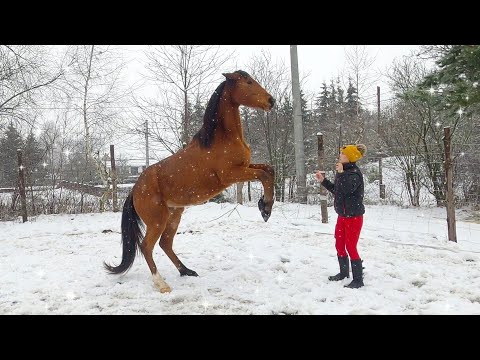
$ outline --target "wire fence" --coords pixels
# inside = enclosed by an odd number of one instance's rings
[[[447,195],[445,168],[445,151],[442,144],[423,146],[422,152],[406,151],[404,147],[390,148],[382,156],[383,165],[380,173],[378,154],[368,154],[359,164],[365,178],[365,205],[370,206],[392,206],[398,208],[398,212],[391,210],[381,214],[376,226],[377,230],[408,234],[414,236],[431,234],[432,230],[447,226],[446,200]],[[459,241],[470,241],[479,236],[477,224],[480,223],[480,176],[478,172],[480,161],[475,155],[478,145],[473,143],[452,143],[453,195],[457,216],[456,228]],[[30,222],[40,214],[76,213],[100,212],[99,195],[104,189],[100,183],[91,182],[85,188],[67,186],[61,176],[54,182],[40,186],[31,186],[26,189],[27,210]],[[146,166],[142,159],[130,158],[116,163],[119,178],[117,196],[120,208],[137,179]],[[18,191],[14,188],[2,188],[0,192],[0,220],[9,220],[18,221],[20,204]],[[242,190],[242,202],[248,206],[255,206],[263,193],[263,188],[260,182],[245,183]],[[294,177],[287,177],[283,184],[285,196],[282,200],[277,195],[276,208],[280,210],[284,204],[297,202],[296,195],[296,183]],[[307,205],[320,205],[319,184],[313,174],[307,174]],[[237,185],[229,187],[212,201],[237,203]],[[333,198],[330,193],[327,198],[329,207],[329,219],[335,218],[333,207]],[[320,207],[313,206],[309,217],[320,220]],[[108,196],[104,207],[108,212],[113,210],[112,196]],[[407,215],[400,210],[414,207],[416,215]],[[380,197],[380,181],[385,187],[385,198]],[[421,228],[416,227],[418,216],[422,218],[423,224]],[[325,175],[333,181],[333,171],[327,171]],[[88,188],[97,188],[96,192],[88,191]],[[70,178],[70,183],[74,185],[75,181]],[[111,161],[106,161],[107,169]]]

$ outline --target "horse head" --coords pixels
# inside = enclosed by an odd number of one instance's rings
[[[227,80],[227,85],[229,88],[232,102],[236,104],[254,108],[259,108],[269,112],[272,109],[275,103],[275,99],[256,81],[247,73],[241,70],[239,70],[232,73],[223,73]]]

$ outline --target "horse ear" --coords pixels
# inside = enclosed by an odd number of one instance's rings
[[[224,75],[227,79],[232,80],[238,80],[240,78],[240,74],[236,73],[222,73],[222,75]]]

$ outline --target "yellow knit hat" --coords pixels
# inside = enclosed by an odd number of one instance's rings
[[[340,151],[347,156],[349,162],[353,163],[361,159],[366,152],[366,146],[362,144],[350,144],[340,148]]]

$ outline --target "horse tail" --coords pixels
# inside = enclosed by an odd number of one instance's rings
[[[109,273],[118,274],[127,272],[133,264],[136,254],[139,249],[140,244],[143,239],[143,235],[140,227],[141,221],[134,207],[133,200],[133,193],[130,193],[124,203],[121,223],[122,237],[122,246],[123,250],[121,263],[117,266],[113,266],[109,265],[104,262],[104,266]]]

